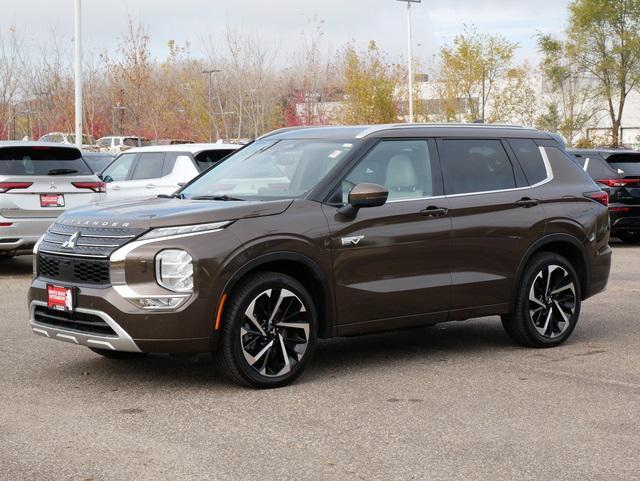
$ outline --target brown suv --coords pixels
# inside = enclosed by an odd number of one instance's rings
[[[568,339],[578,320],[581,302],[606,288],[611,262],[607,197],[567,154],[551,134],[514,127],[431,125],[285,129],[268,135],[247,146],[190,182],[175,195],[129,203],[113,203],[74,210],[61,216],[36,246],[35,274],[29,294],[31,326],[36,334],[81,345],[107,357],[124,358],[151,352],[187,353],[212,352],[223,371],[235,381],[258,387],[287,385],[301,373],[313,354],[317,338],[356,335],[499,314],[507,332],[518,343],[533,347],[552,347]]]

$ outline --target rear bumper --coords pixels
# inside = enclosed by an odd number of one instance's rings
[[[591,258],[591,277],[590,288],[585,298],[591,297],[605,290],[607,286],[611,268],[612,249],[608,245]]]
[[[4,217],[0,217],[0,223],[11,223],[11,226],[5,227],[0,227],[0,252],[20,254],[30,254],[34,246],[38,240],[55,220],[55,218],[22,218],[12,219]]]
[[[622,204],[610,204],[609,209],[611,224],[611,228],[612,232],[621,231],[633,231],[640,230],[640,207],[635,207]]]

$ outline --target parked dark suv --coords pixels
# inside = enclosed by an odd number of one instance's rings
[[[640,242],[640,152],[625,150],[589,150],[578,149],[568,151],[579,164],[599,186],[603,190],[609,194],[609,209],[611,220],[611,234],[626,243],[636,244]]]
[[[388,126],[315,128],[276,131],[243,148],[172,195],[138,202],[89,207],[64,214],[37,245],[36,273],[29,294],[31,325],[36,334],[81,345],[107,357],[122,358],[153,352],[185,353],[212,352],[220,368],[235,381],[257,387],[273,387],[288,384],[302,372],[313,354],[317,338],[355,335],[499,314],[507,332],[520,345],[552,348],[568,339],[578,320],[582,301],[605,289],[610,269],[609,217],[604,194],[550,134],[527,129],[484,126]]]

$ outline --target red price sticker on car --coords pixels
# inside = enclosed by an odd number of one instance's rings
[[[50,207],[64,207],[65,203],[64,194],[40,194],[40,201],[41,207],[45,208]]]
[[[73,290],[69,288],[52,285],[47,285],[47,304],[49,309],[65,311],[73,311]]]

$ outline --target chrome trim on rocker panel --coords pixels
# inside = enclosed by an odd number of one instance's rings
[[[115,351],[130,352],[142,352],[135,342],[124,329],[120,327],[116,321],[104,312],[90,309],[78,308],[74,309],[78,312],[95,315],[104,320],[113,330],[117,336],[103,336],[74,330],[55,327],[40,323],[35,320],[35,310],[36,306],[47,307],[47,303],[39,301],[32,301],[29,308],[30,312],[30,322],[33,333],[45,337],[84,346]]]

